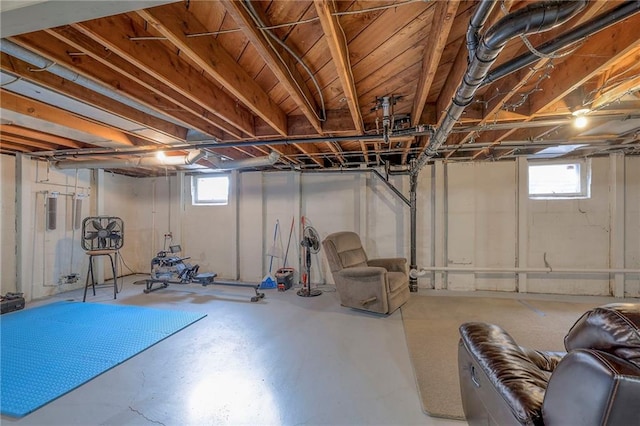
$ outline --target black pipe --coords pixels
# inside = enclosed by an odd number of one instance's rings
[[[466,40],[468,52],[468,61],[471,62],[475,56],[475,52],[477,48],[480,38],[479,32],[484,25],[496,2],[496,0],[482,0],[471,19],[466,35]]]
[[[417,270],[417,252],[416,248],[417,242],[417,193],[418,175],[411,172],[410,177],[410,266],[410,270],[415,269]],[[417,278],[410,277],[409,288],[411,292],[418,292]],[[415,159],[411,159],[411,168],[415,167]]]
[[[550,54],[566,47],[572,44],[609,27],[631,16],[640,11],[640,0],[628,1],[613,9],[597,17],[554,39],[535,47],[536,50],[544,54]],[[485,86],[507,75],[526,67],[540,59],[537,55],[531,52],[527,52],[516,58],[497,67],[485,77],[480,87]]]
[[[573,2],[556,1],[534,4],[518,10],[504,17],[487,31],[480,43],[476,52],[474,59],[469,65],[465,74],[453,98],[446,111],[444,120],[431,139],[425,150],[420,154],[415,172],[417,173],[427,162],[430,158],[437,154],[437,149],[443,144],[466,107],[471,103],[477,90],[507,42],[516,36],[536,33],[548,30],[568,20],[582,10],[587,5],[587,0]]]

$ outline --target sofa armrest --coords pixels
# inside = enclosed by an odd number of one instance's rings
[[[487,424],[484,419],[489,415],[493,419],[489,424],[519,424],[536,425],[541,424],[542,416],[541,409],[548,378],[548,374],[541,370],[521,349],[509,334],[497,325],[477,322],[471,322],[460,325],[459,367],[462,400],[466,418],[470,425]]]
[[[523,352],[536,366],[542,370],[550,373],[553,372],[558,364],[566,354],[566,352],[546,351],[533,350],[525,347],[520,346],[520,348]]]
[[[407,262],[406,258],[379,258],[377,259],[369,259],[367,262],[369,266],[374,267],[382,267],[391,272],[400,272],[407,273]]]
[[[382,267],[364,266],[366,267],[357,267],[345,268],[337,272],[337,275],[349,279],[363,279],[378,278],[382,280],[384,279],[384,274],[388,271]]]

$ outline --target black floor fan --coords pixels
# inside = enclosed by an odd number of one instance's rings
[[[319,253],[320,247],[320,238],[316,230],[310,226],[304,226],[303,237],[301,244],[304,250],[305,266],[305,271],[302,288],[297,292],[297,296],[308,297],[318,296],[323,293],[320,289],[311,289],[310,278],[311,280],[311,255]]]

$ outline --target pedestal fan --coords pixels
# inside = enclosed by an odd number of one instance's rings
[[[310,285],[311,269],[311,255],[319,253],[320,247],[320,238],[316,230],[311,226],[304,226],[303,237],[301,244],[304,250],[305,268],[305,272],[303,276],[303,286],[296,294],[303,297],[309,297],[321,295],[322,291],[318,289],[311,289]]]

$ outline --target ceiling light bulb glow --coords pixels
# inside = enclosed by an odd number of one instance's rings
[[[588,122],[588,121],[587,117],[583,115],[578,115],[580,116],[575,117],[574,122],[574,126],[577,128],[583,128],[587,126]]]
[[[166,159],[166,155],[165,155],[164,151],[158,151],[156,155],[157,159],[163,161]]]

